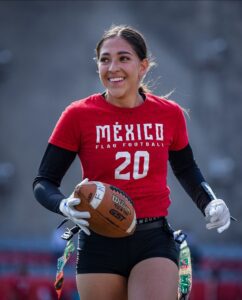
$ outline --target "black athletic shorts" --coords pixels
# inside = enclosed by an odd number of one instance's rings
[[[77,274],[92,273],[108,273],[117,274],[128,277],[132,269],[135,265],[143,260],[154,257],[164,257],[170,259],[178,266],[178,262],[179,250],[178,246],[174,240],[173,235],[165,218],[163,218],[162,224],[157,228],[158,221],[154,222],[156,228],[151,228],[150,223],[147,224],[137,225],[137,229],[132,236],[121,238],[110,238],[101,236],[93,232],[88,236],[82,232],[79,234],[77,260]]]

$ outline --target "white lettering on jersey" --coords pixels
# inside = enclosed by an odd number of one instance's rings
[[[145,140],[153,140],[153,136],[152,135],[148,133],[148,128],[151,129],[152,128],[152,124],[149,123],[147,124],[142,125],[144,126],[144,136]]]
[[[142,140],[141,135],[141,128],[140,124],[137,124],[137,136],[138,140]]]
[[[150,123],[138,124],[126,124],[122,125],[117,122],[113,125],[100,125],[96,126],[96,144],[103,143],[117,142],[136,141],[142,141],[140,140],[147,141],[151,140],[154,141],[163,141],[164,138],[163,133],[163,124],[154,124]]]
[[[118,136],[120,130],[121,132],[122,128],[122,125],[119,125],[117,121],[114,126],[113,124],[113,131],[114,139],[115,143],[117,141],[121,141],[123,140],[122,136]]]
[[[156,139],[160,141],[163,141],[164,138],[163,133],[163,124],[155,124],[156,132]]]
[[[126,141],[131,141],[129,140],[133,141],[135,140],[134,135],[133,128],[134,130],[134,125],[132,124],[128,125],[128,124],[123,125],[125,126],[126,134]]]
[[[128,151],[125,151],[121,152],[117,152],[115,158],[117,160],[121,158],[123,159],[123,163],[122,161],[119,166],[115,169],[115,179],[128,180],[132,178],[137,180],[138,179],[146,177],[148,173],[149,167],[149,162],[150,158],[149,156],[149,152],[145,151],[136,151],[134,154],[134,161],[132,166],[132,162],[131,155]],[[127,166],[128,166],[131,165],[133,172],[127,171],[125,170]]]
[[[110,127],[109,125],[105,125],[103,126],[96,126],[96,142],[99,143],[100,143],[101,138],[106,139],[107,142],[110,142]]]

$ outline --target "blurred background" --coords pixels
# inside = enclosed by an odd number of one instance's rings
[[[226,200],[233,216],[238,219],[227,231],[220,235],[215,231],[206,230],[203,216],[179,185],[171,171],[169,175],[172,202],[169,219],[174,228],[183,229],[188,235],[193,257],[194,286],[191,299],[202,300],[213,300],[242,299],[242,190],[241,186],[242,170],[241,152],[242,148],[242,51],[242,3],[238,1],[0,1],[0,8],[0,204],[0,300],[28,299],[45,300],[57,299],[53,289],[53,285],[56,269],[56,258],[60,256],[64,246],[56,229],[62,218],[44,209],[34,198],[32,191],[32,182],[35,177],[49,137],[61,113],[70,102],[104,90],[99,82],[94,59],[94,49],[104,30],[115,24],[125,24],[133,26],[144,34],[151,54],[157,65],[147,76],[147,82],[155,94],[164,95],[173,91],[170,97],[189,111],[188,125],[190,140],[197,162],[205,177],[219,197]],[[66,280],[62,299],[79,299],[75,290],[74,275],[75,256],[66,267]],[[71,193],[74,185],[81,180],[79,163],[76,159],[63,182],[62,191],[67,195]]]

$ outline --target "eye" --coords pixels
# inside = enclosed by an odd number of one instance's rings
[[[127,56],[121,56],[120,59],[121,62],[125,62],[130,60],[131,59]]]
[[[99,61],[102,63],[108,63],[109,62],[109,58],[105,57],[101,57]]]

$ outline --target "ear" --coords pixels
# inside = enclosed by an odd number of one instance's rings
[[[147,58],[143,59],[140,63],[140,79],[141,79],[145,76],[148,71],[149,67],[149,62]]]
[[[93,59],[96,65],[96,73],[100,74],[99,73],[99,66],[98,59],[99,58],[95,57]]]

